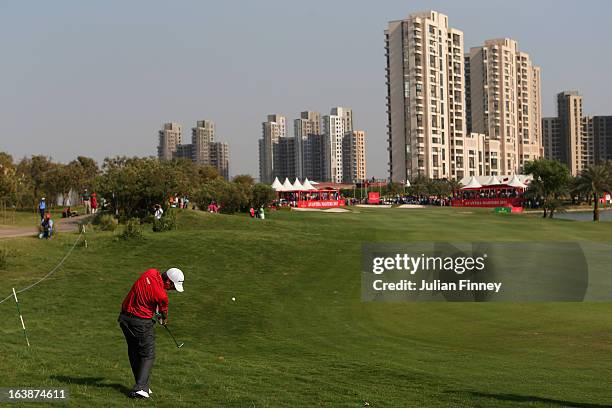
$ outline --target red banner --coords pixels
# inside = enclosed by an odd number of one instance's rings
[[[378,192],[368,192],[368,204],[379,204],[380,202],[380,193]]]
[[[298,201],[297,205],[299,209],[300,208],[334,208],[339,207],[344,205],[344,200],[321,200],[319,201]]]
[[[477,199],[453,199],[451,202],[451,206],[460,207],[522,207],[522,198],[479,198]]]

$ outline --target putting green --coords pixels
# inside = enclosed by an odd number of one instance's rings
[[[609,356],[612,351],[612,305],[605,303],[456,304],[442,303],[363,304],[360,300],[360,252],[362,242],[463,241],[610,240],[609,225],[542,219],[536,216],[493,214],[490,210],[438,208],[404,210],[359,208],[359,213],[276,212],[267,214],[266,220],[184,211],[179,214],[179,231],[146,234],[144,242],[120,242],[109,233],[93,232],[88,235],[88,248],[78,247],[57,274],[20,296],[21,308],[33,347],[26,349],[14,302],[0,303],[1,387],[66,387],[71,394],[66,406],[136,406],[122,394],[132,383],[125,343],[116,321],[122,299],[138,275],[147,268],[178,266],[185,272],[185,293],[170,293],[170,328],[183,347],[178,350],[165,331],[157,329],[157,359],[152,378],[152,406],[269,407],[290,406],[371,407],[536,407],[569,406],[602,407],[609,403]],[[77,235],[66,232],[50,242],[25,237],[1,242],[17,254],[0,273],[0,298],[42,276],[65,255]]]

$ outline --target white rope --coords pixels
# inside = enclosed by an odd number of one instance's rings
[[[83,235],[83,232],[81,232],[68,252],[63,258],[53,269],[40,279],[34,283],[15,292],[19,294],[26,291],[37,285],[48,278],[56,272],[70,255]],[[1,304],[14,296],[12,294],[0,301],[0,305]]]

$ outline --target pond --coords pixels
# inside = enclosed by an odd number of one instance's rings
[[[592,211],[576,211],[574,212],[556,213],[553,217],[560,219],[564,219],[578,221],[592,221],[593,214]],[[600,211],[600,221],[612,221],[612,211],[607,210],[605,211]]]

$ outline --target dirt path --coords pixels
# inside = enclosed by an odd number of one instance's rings
[[[0,228],[0,239],[5,238],[25,237],[30,236],[35,236],[38,232],[37,228],[29,227],[11,227],[7,228]],[[55,223],[55,228],[60,232],[73,232],[78,230],[78,223],[88,217],[88,215],[81,215],[83,216],[74,217],[66,219],[61,219]]]

